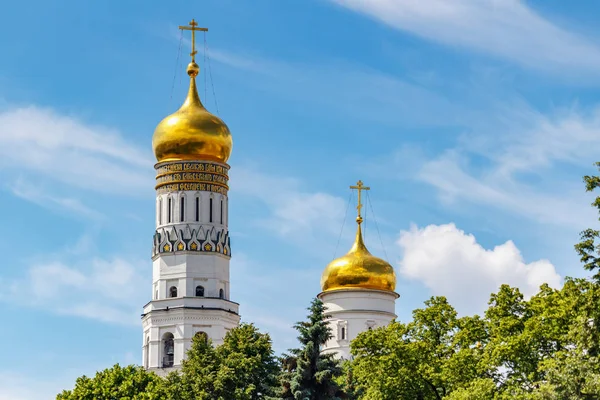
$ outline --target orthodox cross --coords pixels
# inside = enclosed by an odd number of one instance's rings
[[[190,55],[192,58],[192,62],[195,62],[195,56],[197,53],[195,46],[195,32],[198,31],[204,31],[204,32],[208,31],[208,28],[197,27],[198,25],[193,18],[189,26],[179,26],[179,29],[184,30],[190,30],[192,33],[192,53],[191,51]]]
[[[350,186],[350,189],[356,189],[358,193],[358,201],[357,210],[358,212],[357,221],[359,225],[363,220],[361,214],[361,209],[363,205],[361,199],[362,199],[361,195],[363,190],[370,190],[370,187],[368,187],[364,186],[362,181],[360,179],[355,186]]]

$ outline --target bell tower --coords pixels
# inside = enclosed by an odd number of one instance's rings
[[[190,81],[187,97],[179,110],[163,119],[154,132],[152,143],[156,159],[156,228],[153,239],[152,256],[153,261],[151,299],[144,307],[142,316],[143,336],[143,366],[162,374],[179,367],[195,335],[204,335],[219,346],[227,332],[240,324],[239,305],[231,300],[230,267],[231,248],[228,227],[228,161],[232,148],[232,138],[228,127],[221,119],[207,111],[199,97],[195,81],[200,69],[196,63],[195,32],[207,31],[192,20],[188,26],[180,26],[179,29],[191,31],[192,37],[191,61],[187,68]]]

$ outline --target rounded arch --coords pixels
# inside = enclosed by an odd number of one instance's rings
[[[184,194],[183,192],[179,194],[179,219],[180,223],[185,221],[186,213],[186,209],[185,205],[186,199],[185,192]]]
[[[209,223],[213,223],[214,222],[213,218],[214,210],[214,197],[213,193],[211,193],[209,199]]]
[[[203,286],[199,285],[195,287],[195,295],[198,297],[204,297],[205,295],[205,290]]]
[[[194,193],[194,215],[196,223],[201,221],[201,196],[199,192]]]
[[[169,289],[169,297],[172,298],[178,297],[178,293],[177,288],[176,286],[171,286]]]
[[[150,337],[148,336],[147,335],[144,350],[144,366],[147,370],[149,366],[149,353],[150,341]]]
[[[167,223],[172,223],[173,221],[173,213],[174,203],[172,195],[169,194],[167,197]]]
[[[194,334],[195,339],[202,340],[206,343],[208,340],[208,336],[206,332],[203,331],[199,331]]]
[[[163,206],[163,201],[162,196],[159,195],[158,202],[158,207],[157,214],[158,224],[159,226],[162,225],[163,221],[162,222]]]
[[[168,368],[174,366],[174,356],[175,352],[174,343],[174,335],[170,332],[164,333],[161,341],[162,343],[162,368]]]
[[[222,287],[219,291],[219,298],[224,299],[225,297],[224,290]]]

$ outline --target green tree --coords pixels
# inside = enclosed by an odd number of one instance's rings
[[[261,334],[253,324],[242,324],[227,333],[221,346],[213,347],[211,342],[201,335],[195,337],[185,359],[182,363],[181,371],[173,372],[168,376],[166,385],[169,392],[169,399],[176,400],[189,400],[193,399],[204,400],[212,399],[235,400],[251,400],[267,398],[273,394],[276,386],[279,369],[272,348],[271,340],[268,334]]]
[[[597,273],[593,277],[598,281],[600,281],[600,243],[597,243],[600,236],[600,231],[595,229],[588,228],[581,232],[581,241],[574,246],[579,255],[585,269],[590,271],[594,271]],[[600,187],[600,176],[589,176],[587,175],[583,177],[587,193],[588,192],[592,192]],[[599,211],[600,211],[600,196],[597,196],[591,205]],[[600,162],[596,162],[595,164],[600,170]]]
[[[166,398],[166,393],[162,379],[153,373],[149,372],[142,368],[131,365],[124,367],[117,364],[111,368],[100,371],[92,378],[86,376],[82,376],[77,379],[74,390],[66,390],[57,395],[57,400],[110,400],[119,399],[142,400],[160,400]]]
[[[434,297],[426,301],[426,308],[413,311],[413,321],[407,324],[394,322],[387,326],[361,333],[351,344],[351,350],[354,357],[352,368],[353,377],[359,389],[364,392],[364,398],[387,400],[395,399],[440,400],[457,388],[465,386],[480,373],[479,366],[482,352],[481,343],[485,341],[487,333],[483,321],[477,317],[458,318],[455,311],[444,297]]]
[[[327,324],[324,305],[319,299],[314,299],[308,309],[310,313],[307,321],[299,322],[294,326],[299,333],[298,339],[302,347],[290,351],[291,355],[284,355],[282,359],[283,372],[282,377],[282,390],[279,396],[284,399],[307,400],[332,400],[339,399],[342,394],[336,380],[341,374],[340,363],[334,359],[333,355],[320,353],[321,347],[333,336]]]

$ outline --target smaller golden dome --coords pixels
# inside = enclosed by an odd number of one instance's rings
[[[157,161],[206,160],[226,163],[230,156],[232,148],[232,137],[228,127],[221,119],[207,111],[201,102],[197,90],[195,79],[199,71],[198,65],[193,61],[188,65],[187,72],[190,77],[190,87],[185,101],[178,111],[163,119],[156,128],[152,140],[152,145]]]
[[[350,251],[344,256],[334,260],[325,268],[321,278],[321,285],[323,292],[328,291],[353,288],[372,289],[386,291],[395,291],[396,279],[393,267],[387,262],[370,254],[363,241],[360,223],[363,219],[359,216],[357,219],[358,225],[355,242]]]

